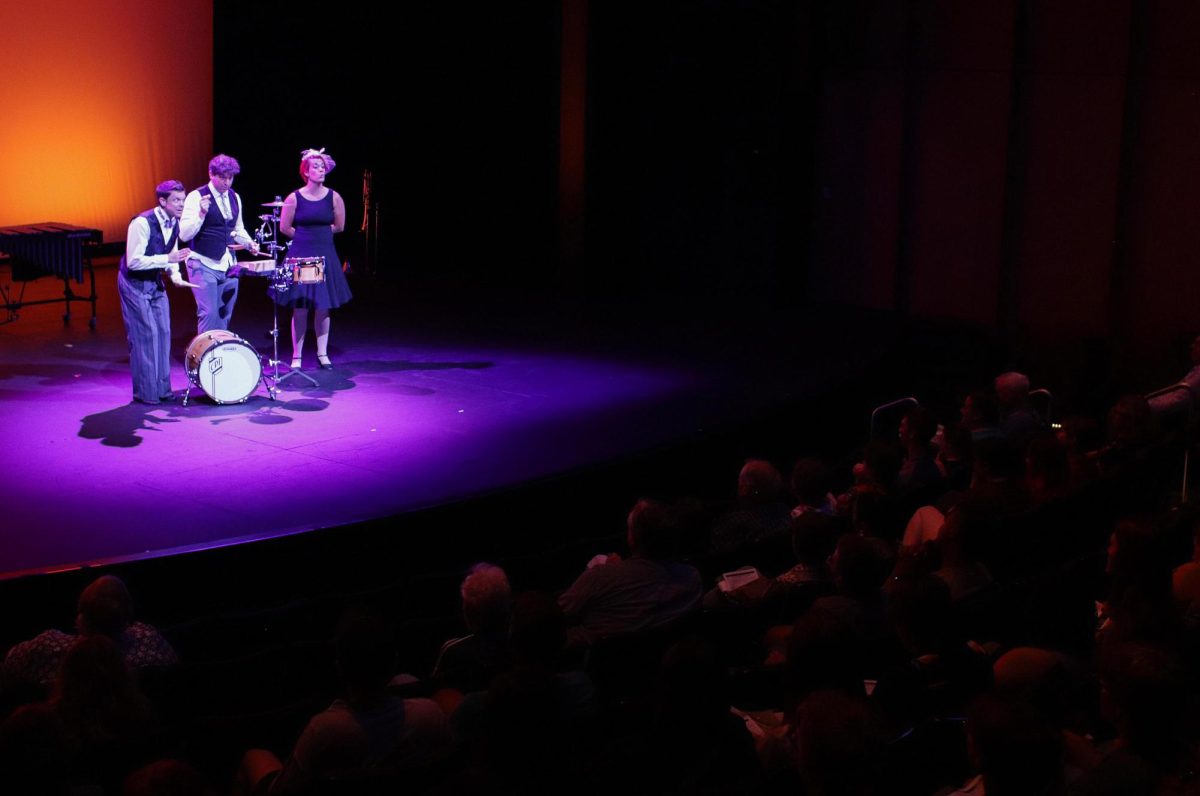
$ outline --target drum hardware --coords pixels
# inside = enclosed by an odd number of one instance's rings
[[[268,290],[285,291],[292,285],[293,273],[284,266],[279,255],[290,247],[290,241],[281,245],[277,234],[280,221],[280,208],[284,205],[280,196],[276,196],[274,202],[262,203],[263,207],[273,208],[271,213],[258,216],[262,222],[255,236],[261,250],[270,257],[272,261],[259,261],[249,265],[248,272],[252,274],[267,277],[269,281]],[[272,401],[277,398],[280,384],[293,376],[299,376],[315,387],[320,385],[315,379],[299,371],[289,370],[281,376],[278,346],[279,333],[277,304],[272,298],[272,327],[269,333],[272,340],[272,354],[268,361],[268,367],[273,370],[267,389]],[[264,382],[268,377],[264,373]]]
[[[272,339],[273,353],[268,365],[274,369],[273,383],[268,389],[274,399],[280,384],[292,377],[299,377],[315,388],[320,384],[312,377],[299,370],[288,369],[284,374],[280,375],[280,359],[278,349],[279,328],[278,323],[278,303],[271,297],[273,326],[269,333]],[[291,264],[294,258],[280,261],[274,270],[263,275],[268,276],[270,280],[269,290],[273,289],[277,294],[290,288],[296,279],[295,269]],[[291,243],[281,246],[273,246],[272,255],[279,251],[285,251]]]
[[[269,362],[274,369],[273,386],[268,388],[273,398],[277,392],[280,384],[290,378],[298,377],[306,381],[313,387],[319,387],[319,382],[312,377],[298,369],[289,369],[281,377],[280,372],[280,360],[278,350],[279,329],[278,324],[278,304],[272,299],[273,326],[269,334],[272,338],[273,350],[273,355]],[[277,291],[286,290],[292,284],[292,273],[283,266],[279,266],[274,273],[271,286]]]

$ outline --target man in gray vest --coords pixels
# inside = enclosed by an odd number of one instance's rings
[[[179,229],[178,221],[184,205],[184,185],[176,180],[168,180],[156,186],[157,206],[134,217],[128,226],[125,255],[121,259],[117,282],[123,319],[127,331],[134,400],[148,404],[158,404],[173,397],[170,381],[170,327],[169,304],[162,277],[165,271],[175,285],[183,285],[178,264],[190,255],[190,249],[178,249]]]
[[[238,278],[229,276],[229,269],[236,261],[228,247],[234,243],[244,245],[254,254],[258,254],[258,246],[243,227],[241,199],[232,189],[234,178],[241,170],[235,158],[220,154],[211,159],[208,170],[210,178],[209,184],[189,193],[185,200],[179,226],[179,237],[190,245],[191,253],[187,260],[189,280],[197,285],[193,290],[197,302],[198,334],[215,329],[228,330],[238,291]]]

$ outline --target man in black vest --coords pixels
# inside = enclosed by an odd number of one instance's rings
[[[178,249],[179,227],[177,223],[184,205],[184,185],[176,179],[160,183],[156,189],[158,205],[134,217],[128,227],[125,253],[120,262],[118,285],[123,319],[127,330],[134,400],[149,404],[158,404],[173,397],[170,381],[170,328],[169,305],[162,277],[165,271],[176,285],[183,285],[178,264],[189,256],[190,249]]]
[[[235,261],[228,247],[233,243],[245,245],[253,254],[258,255],[257,245],[243,227],[241,199],[232,189],[234,178],[240,171],[240,166],[234,158],[219,153],[209,163],[210,183],[187,194],[180,222],[180,238],[190,246],[191,253],[187,260],[189,280],[197,285],[193,290],[197,302],[198,334],[215,329],[228,330],[238,291],[238,279],[228,274]]]

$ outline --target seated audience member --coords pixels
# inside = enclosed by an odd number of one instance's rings
[[[1025,474],[1026,488],[1034,506],[1041,506],[1068,498],[1072,493],[1071,471],[1067,447],[1055,436],[1045,434],[1031,440],[1025,451]]]
[[[998,516],[1009,517],[1028,511],[1032,504],[1024,484],[1025,464],[1023,450],[1001,439],[976,445],[973,471],[969,494],[992,506]]]
[[[987,532],[985,517],[973,501],[967,500],[952,509],[935,540],[940,566],[932,573],[947,584],[953,601],[958,602],[978,593],[993,585],[994,581],[987,569],[979,559],[978,552],[980,536]]]
[[[1023,517],[1030,511],[1031,503],[1023,481],[1024,463],[1021,451],[1002,440],[979,444],[976,449],[975,470],[971,487],[964,500],[971,502],[979,513],[979,532],[974,536],[978,558],[998,582],[1007,582],[1029,569],[1028,557],[1037,551],[1031,550],[1012,534],[1015,519]]]
[[[872,485],[859,485],[854,488],[846,505],[852,531],[860,535],[879,539],[890,545],[895,545],[902,535],[905,519],[908,515],[908,510],[903,502]]]
[[[753,547],[776,542],[786,549],[788,532],[789,508],[785,500],[785,490],[782,476],[772,464],[764,460],[752,459],[747,461],[740,471],[737,486],[737,508],[716,518],[712,523],[711,538],[711,550],[714,555],[725,556],[750,553]]]
[[[883,762],[887,739],[881,724],[865,700],[839,691],[819,691],[808,696],[797,708],[793,735],[797,762],[805,796],[866,796],[890,791],[883,779]]]
[[[656,740],[646,746],[651,752],[646,763],[658,770],[660,785],[655,792],[667,792],[673,788],[688,792],[750,792],[758,773],[753,739],[744,722],[730,713],[728,672],[710,643],[699,639],[687,639],[672,646],[665,655],[660,669],[650,737]]]
[[[701,595],[701,577],[694,567],[674,561],[677,542],[675,524],[669,507],[657,501],[642,499],[634,506],[627,519],[627,539],[631,554],[627,560],[612,556],[586,569],[559,598],[559,604],[572,627],[568,631],[568,646],[580,647],[604,637],[632,633],[662,627],[688,614],[699,606]]]
[[[786,588],[811,586],[821,590],[833,586],[833,578],[828,563],[844,525],[834,518],[817,512],[797,516],[792,522],[791,541],[796,564],[776,577],[774,581],[778,586]]]
[[[512,602],[511,588],[504,569],[487,563],[474,565],[460,587],[464,622],[471,635],[446,641],[440,650],[431,678],[440,684],[466,692],[484,689],[494,676],[510,668],[509,631]]]
[[[1101,712],[1117,731],[1117,740],[1094,768],[1085,774],[1072,790],[1075,794],[1176,793],[1191,792],[1184,786],[1193,779],[1198,762],[1195,717],[1195,694],[1192,672],[1167,651],[1150,645],[1131,643],[1110,645],[1100,656]]]
[[[814,599],[833,590],[833,579],[827,563],[844,524],[837,518],[813,511],[792,518],[791,541],[795,564],[775,577],[762,577],[743,586],[727,591],[718,586],[704,596],[705,609],[717,609],[733,606],[752,608],[776,607],[787,610],[787,606],[797,609],[788,620],[797,615]]]
[[[1102,448],[1093,452],[1092,456],[1101,477],[1110,480],[1125,478],[1135,474],[1146,465],[1156,433],[1156,421],[1145,398],[1139,395],[1126,395],[1119,399],[1108,412],[1105,423],[1106,443]]]
[[[971,703],[967,716],[968,747],[973,764],[980,773],[960,789],[950,792],[947,796],[1043,796],[1056,796],[1065,793],[1064,770],[1064,748],[1062,736],[1047,720],[1031,707],[1018,700],[1005,699],[993,694],[984,694]]]
[[[898,729],[910,727],[927,718],[959,715],[971,698],[991,686],[991,663],[982,649],[960,637],[956,627],[950,591],[944,581],[930,575],[896,578],[889,585],[887,600],[887,616],[904,649],[906,660],[880,677],[873,698]]]
[[[874,440],[865,445],[862,461],[855,464],[852,470],[856,486],[869,486],[874,487],[884,494],[891,494],[894,490],[902,459],[901,453],[895,444],[881,440]]]
[[[1200,519],[1193,521],[1191,559],[1175,568],[1172,574],[1172,592],[1176,607],[1186,626],[1191,632],[1200,629]]]
[[[84,635],[75,642],[65,656],[48,702],[28,705],[18,709],[0,727],[0,767],[4,772],[6,793],[115,793],[123,779],[133,770],[162,754],[161,743],[148,701],[140,694],[115,642],[104,635]]]
[[[1173,415],[1177,414],[1185,416],[1189,409],[1190,405],[1200,399],[1200,336],[1196,336],[1191,343],[1189,353],[1191,368],[1178,383],[1187,387],[1187,391],[1173,391],[1151,399],[1149,403],[1150,409],[1157,415]]]
[[[531,793],[551,788],[577,758],[580,750],[573,747],[573,741],[587,737],[588,724],[597,714],[595,687],[585,672],[559,669],[566,639],[564,617],[553,598],[540,592],[527,592],[514,599],[511,626],[512,669],[494,678],[487,690],[466,694],[451,717],[456,740],[466,754],[464,770],[450,781],[448,792],[473,789],[477,782],[500,780],[507,788]]]
[[[92,582],[80,595],[76,620],[78,636],[53,629],[44,632],[32,639],[15,645],[8,653],[0,670],[0,680],[6,688],[18,687],[23,684],[46,687],[51,683],[68,652],[80,637],[100,635],[112,639],[117,645],[127,665],[134,670],[144,667],[170,665],[178,662],[175,651],[155,628],[145,623],[135,621],[132,598],[124,582],[116,576],[105,575]]]
[[[383,621],[365,612],[351,611],[342,618],[335,639],[337,667],[345,694],[309,721],[284,764],[266,750],[252,750],[244,757],[238,785],[258,793],[264,776],[274,776],[268,789],[271,794],[304,793],[373,771],[396,772],[434,762],[448,750],[451,738],[448,720],[436,703],[427,699],[405,699],[388,694],[386,688],[397,664],[391,630]]]
[[[1092,483],[1097,477],[1097,466],[1091,454],[1103,446],[1104,436],[1101,426],[1094,418],[1075,415],[1071,415],[1063,418],[1059,426],[1055,431],[1055,435],[1064,446],[1067,452],[1071,475],[1071,483],[1081,487]]]
[[[208,787],[199,773],[194,767],[185,761],[176,759],[163,759],[147,765],[128,775],[122,787],[121,796],[217,796],[216,792]]]
[[[1062,652],[1032,647],[1015,647],[997,658],[993,666],[995,693],[1005,700],[1029,704],[1063,733],[1068,782],[1077,779],[1080,772],[1092,769],[1099,761],[1102,755],[1093,747],[1091,739],[1096,733],[1096,706],[1098,695],[1094,676],[1079,661]]]
[[[818,458],[801,458],[794,465],[790,480],[790,488],[795,504],[790,513],[793,518],[809,513],[815,513],[827,516],[834,516],[837,512],[836,500],[829,490],[829,470]]]
[[[942,475],[945,489],[951,492],[961,492],[969,488],[972,469],[973,439],[970,431],[961,423],[952,423],[945,427],[942,437],[942,443],[937,454],[937,465]]]
[[[927,505],[919,508],[914,512],[906,524],[900,545],[901,551],[908,554],[928,544],[936,542],[942,531],[948,515],[935,505]],[[953,506],[949,513],[953,513]]]
[[[988,390],[978,390],[966,396],[960,409],[961,426],[968,432],[973,442],[998,439],[1002,436],[1000,428],[1000,409],[995,392]]]
[[[931,499],[942,484],[942,473],[937,464],[937,451],[931,442],[938,430],[936,418],[928,408],[914,407],[905,413],[900,423],[899,438],[904,451],[904,456],[896,478],[896,490],[902,495],[910,497],[917,496]]]
[[[1008,372],[995,377],[994,388],[1000,412],[1000,430],[1003,438],[1021,450],[1030,439],[1046,429],[1045,421],[1032,406],[1029,399],[1030,385],[1028,376],[1017,372]]]
[[[1107,593],[1099,608],[1098,643],[1140,641],[1171,646],[1179,642],[1180,623],[1172,595],[1172,568],[1166,542],[1159,528],[1147,520],[1126,519],[1117,523],[1110,538],[1105,569]]]
[[[844,525],[840,519],[809,511],[792,519],[792,543],[796,564],[776,577],[761,577],[732,589],[722,581],[705,595],[703,600],[710,638],[719,638],[721,647],[731,663],[754,663],[762,660],[762,636],[773,626],[790,624],[806,611],[815,600],[834,591],[833,577],[827,562]]]
[[[898,642],[884,614],[882,587],[892,567],[892,557],[887,545],[878,539],[848,533],[840,537],[830,562],[837,593],[815,600],[804,616],[817,612],[826,615],[833,624],[843,627],[853,640],[857,664],[848,674],[859,681],[877,676],[880,671],[892,666],[898,650]],[[772,634],[773,643],[787,642],[787,635]]]

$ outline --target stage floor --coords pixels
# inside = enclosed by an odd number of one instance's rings
[[[317,388],[291,378],[275,401],[260,386],[244,405],[216,405],[195,388],[190,403],[153,406],[131,403],[127,348],[116,299],[114,268],[98,271],[99,327],[92,332],[79,308],[70,326],[61,322],[61,306],[28,307],[15,322],[0,325],[0,446],[4,493],[0,526],[0,576],[4,577],[216,547],[386,517],[487,492],[664,444],[718,422],[766,389],[730,372],[738,353],[694,344],[707,354],[689,358],[628,333],[610,345],[594,330],[539,334],[543,321],[526,316],[493,336],[478,309],[462,311],[465,326],[413,299],[407,318],[402,305],[370,300],[379,293],[357,282],[360,298],[333,317],[332,371],[317,370],[310,336],[304,363]],[[244,277],[233,328],[265,355],[270,353],[271,303]],[[187,290],[171,290],[175,389],[187,387],[182,358],[194,328],[194,301]],[[29,296],[54,293],[56,283],[46,278],[31,284]],[[828,364],[810,356],[807,363],[824,383],[831,376]],[[546,313],[544,324],[567,323],[561,311]],[[787,379],[802,382],[807,377],[797,369]],[[502,317],[505,310],[492,304],[488,311]]]

